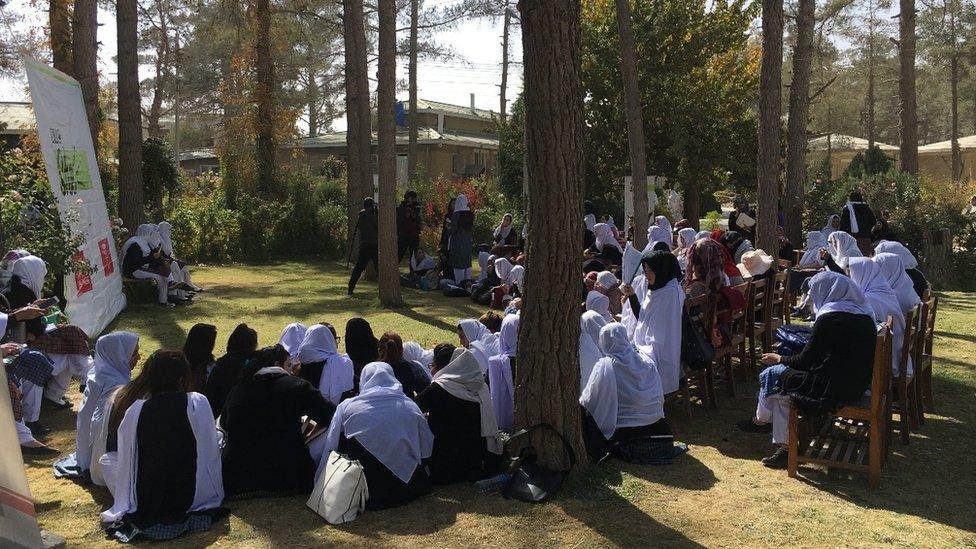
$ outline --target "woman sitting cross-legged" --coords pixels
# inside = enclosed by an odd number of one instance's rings
[[[369,489],[367,509],[374,510],[399,506],[429,492],[431,488],[430,475],[422,461],[432,455],[433,437],[424,415],[415,403],[405,395],[390,366],[382,362],[372,362],[363,369],[360,378],[360,394],[343,402],[338,406],[327,433],[316,478],[324,473],[329,454],[335,451],[361,463]]]
[[[305,443],[302,417],[307,416],[321,426],[328,426],[336,409],[315,386],[285,369],[290,357],[281,345],[261,349],[245,368],[242,381],[229,394],[220,417],[220,427],[226,433],[223,460],[223,481],[227,497],[241,497],[309,493],[313,487],[316,465]]]
[[[588,454],[597,462],[609,453],[628,462],[650,464],[670,463],[673,458],[687,450],[684,444],[674,445],[674,437],[664,415],[664,397],[660,378],[653,362],[639,352],[628,338],[626,327],[619,323],[610,323],[600,330],[600,347],[605,356],[596,363],[580,399],[583,410],[583,432]]]
[[[331,325],[315,324],[308,329],[299,348],[298,359],[302,366],[297,375],[318,389],[328,401],[335,405],[354,394],[354,368],[352,360],[347,356],[338,354],[336,337]]]
[[[485,477],[490,471],[490,467],[497,459],[491,459],[488,453],[500,455],[502,448],[498,435],[499,431],[492,406],[490,395],[478,362],[471,352],[446,343],[436,346],[435,351],[433,382],[416,399],[418,406],[427,416],[429,426],[434,436],[433,448],[430,463],[431,477],[434,483],[443,484],[466,481],[474,481]]]
[[[114,486],[114,504],[100,515],[108,536],[127,543],[139,536],[157,540],[172,539],[184,534],[208,530],[216,519],[227,514],[221,506],[224,496],[220,452],[214,416],[204,395],[185,391],[190,375],[190,367],[180,351],[161,350],[150,356],[139,376],[119,393],[112,418],[122,415],[117,432],[117,473]]]
[[[740,429],[751,432],[767,432],[771,422],[773,443],[778,446],[775,453],[761,461],[770,468],[785,468],[788,460],[787,442],[790,401],[806,414],[823,414],[831,412],[836,406],[860,399],[871,382],[877,331],[871,306],[862,292],[850,278],[830,271],[819,273],[810,279],[810,294],[816,317],[811,338],[801,353],[791,356],[768,353],[762,355],[762,362],[770,367],[761,372],[756,417],[738,422]]]
[[[252,357],[257,348],[257,332],[243,323],[238,325],[228,338],[226,349],[227,353],[216,361],[206,382],[203,393],[208,399],[215,415],[219,414],[222,409],[227,395],[230,391],[241,379],[242,372],[246,364]]]

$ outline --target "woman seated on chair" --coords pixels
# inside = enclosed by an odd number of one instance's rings
[[[229,393],[220,417],[220,427],[226,433],[223,457],[223,479],[227,497],[245,497],[266,495],[307,494],[312,490],[316,465],[309,452],[302,428],[302,417],[307,416],[324,428],[330,424],[335,408],[315,386],[286,369],[290,357],[283,347],[277,345],[260,350],[244,369],[242,381]]]
[[[677,247],[674,252],[675,255],[679,262],[679,265],[684,271],[687,267],[687,259],[696,240],[696,232],[692,227],[679,229],[677,236]]]
[[[418,406],[427,416],[428,424],[434,436],[433,451],[429,462],[432,481],[438,484],[447,484],[482,479],[489,471],[489,462],[496,462],[497,458],[489,459],[488,452],[496,456],[501,454],[502,446],[498,436],[499,431],[492,405],[492,401],[477,359],[468,351],[449,344],[440,344],[435,349],[433,381],[416,399]]]
[[[902,261],[905,272],[911,280],[916,293],[920,299],[924,299],[929,283],[923,274],[918,268],[918,259],[904,245],[898,242],[890,241],[881,241],[874,247],[874,254],[890,253],[898,256]]]
[[[905,316],[901,309],[897,296],[883,276],[880,266],[869,258],[851,258],[848,269],[852,280],[864,294],[874,314],[873,318],[877,324],[884,324],[888,318],[892,318],[892,371],[894,376],[898,376],[900,369],[901,353],[906,325]],[[909,358],[907,375],[912,376],[912,364]]]
[[[820,258],[824,261],[825,266],[830,270],[841,274],[845,274],[845,270],[851,257],[863,257],[863,255],[858,247],[856,239],[848,233],[841,231],[836,231],[828,237],[828,246],[826,250],[820,254]]]
[[[605,357],[597,361],[580,398],[583,409],[583,431],[587,452],[595,462],[610,454],[627,462],[649,464],[670,463],[673,458],[687,449],[685,445],[675,446],[673,434],[665,418],[663,393],[660,378],[653,362],[635,348],[628,337],[626,328],[620,323],[610,323],[600,330],[600,348]]]
[[[207,398],[214,413],[214,418],[222,409],[227,395],[233,387],[239,383],[245,365],[252,357],[257,348],[257,332],[243,323],[237,326],[228,339],[225,355],[217,359],[206,383],[203,393]]]
[[[772,455],[761,461],[769,468],[785,468],[787,464],[788,421],[791,401],[803,414],[827,414],[836,407],[860,399],[871,384],[877,330],[870,305],[863,293],[849,277],[833,272],[822,272],[810,278],[810,295],[816,316],[810,340],[801,353],[789,357],[769,352],[762,355],[762,363],[768,366],[759,376],[760,384],[756,414],[753,418],[738,422],[739,428],[748,432],[768,432],[770,422],[773,444],[778,447]]]
[[[653,251],[642,258],[643,276],[635,279],[633,287],[628,286],[621,288],[628,301],[624,303],[622,321],[639,349],[650,357],[661,378],[664,394],[669,394],[678,390],[681,374],[680,350],[681,344],[681,319],[685,296],[680,281],[682,275],[676,259],[670,252]]]
[[[802,270],[818,270],[822,268],[824,264],[824,260],[820,256],[821,249],[826,249],[828,245],[827,238],[819,231],[812,231],[807,233],[805,250],[796,267]]]
[[[430,492],[431,482],[427,467],[421,462],[431,456],[433,445],[433,436],[424,415],[416,404],[405,395],[390,366],[382,362],[372,362],[362,370],[359,395],[343,402],[338,406],[327,433],[315,478],[323,474],[330,452],[335,451],[361,463],[369,489],[367,509],[374,510],[399,506]]]
[[[119,393],[111,424],[118,422],[117,439],[117,469],[112,507],[100,515],[110,537],[126,542],[140,536],[155,540],[172,539],[186,533],[205,531],[226,512],[221,506],[224,496],[219,444],[213,414],[205,396],[185,390],[190,374],[189,366],[180,351],[156,351],[147,361],[140,375]]]
[[[921,302],[911,279],[904,268],[904,264],[900,256],[890,253],[877,253],[871,259],[879,265],[882,275],[895,293],[902,311],[905,315]]]

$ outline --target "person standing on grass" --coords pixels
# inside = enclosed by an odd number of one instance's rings
[[[416,191],[409,190],[404,194],[404,199],[397,208],[398,261],[402,259],[407,252],[412,256],[420,247],[420,238],[422,225],[421,210]]]
[[[359,248],[356,263],[349,278],[347,295],[353,295],[358,280],[369,264],[373,264],[374,268],[378,268],[378,212],[376,204],[372,197],[366,197],[363,202],[363,209],[359,212],[356,229],[359,239]]]
[[[849,200],[843,209],[840,221],[840,230],[848,233],[856,239],[858,247],[863,255],[871,255],[871,231],[877,222],[876,216],[871,208],[864,200],[860,190],[854,189],[849,195]]]
[[[449,260],[454,273],[454,279],[457,285],[471,278],[471,265],[473,241],[472,233],[475,216],[469,208],[468,199],[465,194],[459,194],[454,201],[454,210],[451,217],[449,249]]]

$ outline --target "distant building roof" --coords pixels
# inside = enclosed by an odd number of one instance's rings
[[[180,154],[180,161],[216,159],[217,158],[215,150],[212,148],[205,148],[196,150],[182,151]]]
[[[35,127],[35,117],[30,103],[20,102],[0,102],[0,130],[0,134],[23,134]]]
[[[918,147],[919,153],[947,153],[951,152],[951,141],[947,140]],[[976,149],[976,135],[972,135],[970,136],[962,137],[958,138],[960,150]]]
[[[492,149],[497,149],[499,145],[499,138],[488,135],[476,135],[444,132],[440,133],[430,127],[419,127],[418,132],[418,144],[453,144]],[[313,137],[299,139],[294,143],[300,148],[319,148],[346,147],[346,132],[333,132]],[[397,132],[396,141],[398,145],[408,144],[409,140],[408,130],[404,129]],[[375,132],[372,133],[372,141],[376,142],[377,137]]]
[[[476,119],[491,119],[496,115],[493,111],[446,103],[422,99],[417,99],[417,108],[419,113],[437,113],[460,117]],[[405,101],[404,107],[408,106]]]
[[[833,150],[854,150],[859,151],[868,149],[869,144],[868,140],[858,137],[840,134],[833,134],[829,136],[829,148]],[[808,143],[809,150],[814,151],[824,151],[828,150],[828,136],[824,136],[812,139]],[[889,152],[895,152],[900,151],[898,147],[888,144],[876,141],[875,144],[879,149]]]

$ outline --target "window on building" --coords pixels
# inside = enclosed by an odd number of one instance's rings
[[[485,166],[485,155],[484,151],[474,151],[474,165],[479,166]]]
[[[455,175],[461,175],[464,169],[462,156],[460,152],[456,152],[452,154],[452,173]]]

